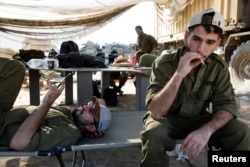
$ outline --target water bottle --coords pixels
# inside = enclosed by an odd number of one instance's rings
[[[132,63],[135,67],[137,65],[137,61],[136,56],[135,54],[132,59]]]
[[[27,64],[30,68],[36,68],[43,67],[43,59],[32,59],[28,61]]]
[[[109,54],[105,53],[105,63],[104,61],[105,65],[107,65],[109,64]]]

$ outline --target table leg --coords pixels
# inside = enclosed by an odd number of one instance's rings
[[[40,103],[40,89],[39,78],[40,80],[39,70],[29,69],[29,85],[30,101],[30,105],[39,105]]]
[[[136,76],[136,110],[139,111],[147,111],[147,109],[145,105],[145,100],[147,92],[147,87],[149,84],[149,76],[140,74],[141,73],[137,73]]]
[[[71,74],[65,81],[65,104],[73,104],[73,77]],[[67,76],[68,73],[73,73],[71,72],[65,72],[65,76]]]
[[[77,74],[77,104],[80,105],[86,100],[91,100],[91,96],[93,95],[92,76],[93,75],[91,71],[78,71]]]
[[[110,83],[110,72],[104,71],[103,70],[101,77],[101,91],[102,89],[101,94],[102,99],[104,96],[104,90],[109,87]]]

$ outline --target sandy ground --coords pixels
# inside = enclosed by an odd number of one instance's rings
[[[142,157],[139,147],[133,147],[129,148],[109,149],[94,151],[85,151],[85,155],[87,159],[86,166],[89,167],[138,167],[140,161]],[[39,167],[43,167],[48,166],[53,167],[60,166],[58,162],[55,157],[0,157],[0,166],[3,167],[32,167],[34,166]],[[118,96],[119,104],[115,107],[110,107],[112,112],[118,112],[124,110],[135,111],[135,88],[133,84],[133,80],[131,78],[123,88],[124,94],[123,96]],[[250,125],[250,101],[249,97],[243,96],[239,98],[240,102],[239,111],[239,118]],[[26,104],[29,104],[29,93],[28,89],[24,84],[24,87],[22,88],[15,104],[15,106]],[[200,156],[196,160],[191,159],[197,167],[207,167],[207,152],[204,150]],[[72,159],[73,155],[71,151],[63,154],[63,157],[66,167],[71,166]],[[170,166],[179,167],[184,166],[188,165],[175,159],[178,157],[170,157]],[[79,154],[76,163],[76,167],[81,166],[82,159],[79,152]],[[56,105],[64,102],[64,94],[62,94],[60,98],[56,101]],[[42,98],[45,92],[42,88],[41,93]]]

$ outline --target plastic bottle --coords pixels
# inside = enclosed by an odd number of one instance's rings
[[[132,63],[135,67],[137,64],[136,55],[134,55],[132,59]]]
[[[107,66],[109,63],[109,54],[105,53],[105,62],[104,62]]]
[[[129,53],[128,58],[129,62],[133,64],[133,59],[131,55]]]
[[[30,68],[36,68],[43,67],[43,59],[32,59],[28,61],[27,64]]]

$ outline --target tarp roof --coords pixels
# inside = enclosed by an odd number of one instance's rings
[[[176,6],[174,2],[177,1],[181,1],[181,4],[186,3],[191,0],[173,0],[170,2],[167,0],[0,0],[0,48],[9,48],[6,46],[12,46],[9,49],[17,50],[22,48],[25,49],[32,49],[49,50],[59,45],[62,41],[79,39],[79,37],[84,37],[99,29],[104,25],[107,24],[122,13],[137,4],[147,1],[151,1],[156,3],[158,10],[160,6],[166,7],[169,3],[174,4],[171,6]],[[141,12],[148,12],[141,9]],[[164,9],[160,12],[164,12]]]
[[[16,50],[18,49],[14,46],[18,43],[22,43],[22,48],[27,49],[34,49],[49,50],[63,41],[76,39],[80,37],[83,37],[95,31],[124,11],[141,2],[147,1],[149,0],[74,0],[9,0],[0,0],[0,37],[1,41],[0,48],[5,48],[6,45],[14,47],[13,49]],[[154,2],[162,3],[166,0],[154,0]]]

